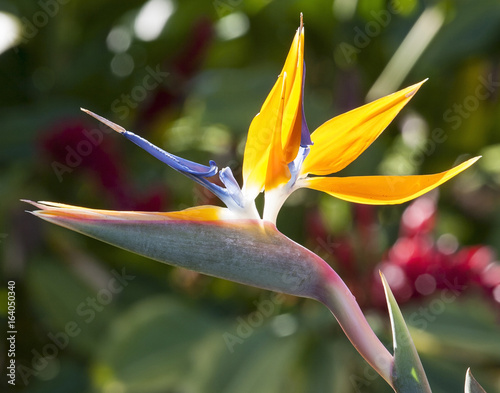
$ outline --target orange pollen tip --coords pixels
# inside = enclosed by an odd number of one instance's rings
[[[123,127],[116,124],[107,119],[96,114],[91,111],[88,110],[83,108],[80,108],[82,111],[93,117],[109,127],[114,130],[120,133],[124,133],[126,131]]]

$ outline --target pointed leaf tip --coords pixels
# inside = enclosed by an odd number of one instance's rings
[[[470,368],[468,368],[466,374],[465,384],[465,388],[464,389],[465,393],[486,393],[486,391],[482,387],[477,381],[472,374]]]
[[[409,392],[430,393],[431,391],[429,384],[406,324],[388,283],[383,273],[379,271],[384,289],[391,321],[391,325],[394,344],[394,365],[392,374],[393,382],[392,386],[396,392]]]

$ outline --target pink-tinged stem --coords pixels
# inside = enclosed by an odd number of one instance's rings
[[[392,371],[394,362],[394,358],[377,337],[368,323],[357,302],[354,296],[346,285],[333,269],[327,269],[324,273],[324,282],[318,287],[316,299],[326,305],[335,317],[346,335],[356,349],[363,357],[386,381],[393,388],[392,377]]]

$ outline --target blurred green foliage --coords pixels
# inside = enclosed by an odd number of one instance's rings
[[[451,233],[462,244],[485,244],[500,252],[500,4],[495,0],[356,0],[214,0],[150,0],[157,7],[145,23],[138,23],[145,1],[2,0],[0,10],[24,29],[13,46],[0,53],[0,244],[2,289],[8,280],[16,280],[17,364],[24,366],[16,381],[18,390],[32,393],[83,392],[123,393],[128,392],[390,392],[390,388],[361,360],[327,310],[311,301],[284,297],[278,302],[270,293],[168,267],[42,222],[25,213],[20,199],[46,200],[96,208],[175,210],[216,201],[189,181],[97,124],[78,110],[84,106],[145,137],[173,153],[202,162],[213,159],[221,165],[230,165],[239,176],[246,131],[278,74],[303,11],[306,33],[306,62],[305,109],[311,131],[335,115],[365,103],[367,94],[376,83],[383,95],[426,78],[430,79],[382,136],[343,175],[438,173],[469,156],[484,155],[478,164],[441,188],[438,234]],[[460,392],[468,366],[488,392],[500,391],[499,306],[474,293],[466,293],[425,325],[411,329],[434,392]],[[334,241],[357,228],[352,205],[310,192],[296,192],[278,218],[278,228],[298,242],[317,247],[306,223],[311,210],[317,209]],[[369,253],[359,241],[360,265],[378,262],[395,239],[403,206],[377,208],[377,237]],[[387,313],[368,309],[370,320],[378,334],[390,345]],[[430,299],[401,306],[408,319],[429,303]],[[143,29],[150,33],[158,19],[161,27],[156,38],[144,40]],[[1,291],[2,327],[6,310],[6,289]],[[398,72],[382,77],[389,62]],[[412,42],[404,40],[411,31],[416,37]],[[168,17],[163,26],[155,14]],[[422,40],[435,27],[427,45]],[[392,58],[400,50],[411,55]],[[125,270],[128,279],[116,279]]]

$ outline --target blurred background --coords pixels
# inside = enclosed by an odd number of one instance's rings
[[[219,203],[213,196],[81,112],[85,107],[135,132],[173,153],[205,164],[211,158],[221,166],[229,165],[239,178],[246,133],[280,71],[299,21],[299,12],[304,12],[306,61],[305,110],[311,131],[331,117],[414,83],[430,78],[382,136],[341,175],[408,174],[437,173],[478,154],[484,156],[478,163],[431,194],[402,206],[374,207],[351,204],[311,191],[295,192],[278,217],[278,229],[326,259],[348,283],[380,338],[390,347],[392,340],[378,276],[380,268],[386,273],[407,320],[434,392],[462,392],[467,366],[489,393],[500,390],[500,3],[496,0],[455,1],[383,0],[151,0],[147,1],[1,0],[0,7],[0,249],[1,260],[0,309],[3,331],[6,325],[8,280],[16,281],[16,386],[7,391],[101,393],[388,392],[392,391],[357,354],[325,307],[312,301],[279,295],[163,265],[49,224],[23,212],[31,207],[18,201],[23,198],[118,210],[177,210],[201,204]],[[3,371],[8,359],[3,341],[0,361]]]

